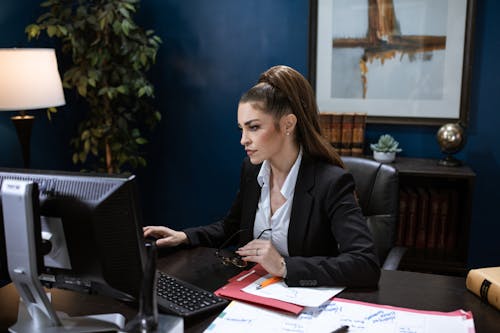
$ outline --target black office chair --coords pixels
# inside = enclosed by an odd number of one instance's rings
[[[398,172],[393,166],[364,158],[357,157],[341,156],[346,168],[353,176],[359,201],[363,214],[366,216],[368,225],[372,233],[380,263],[383,269],[393,270],[397,269],[406,249],[402,247],[395,247],[395,241],[397,226],[399,215],[399,181]]]

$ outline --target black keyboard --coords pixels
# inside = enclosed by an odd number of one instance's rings
[[[201,313],[206,312],[224,307],[228,304],[228,301],[215,295],[212,293],[161,272],[158,272],[157,287],[157,303],[160,311],[178,316],[187,317]]]

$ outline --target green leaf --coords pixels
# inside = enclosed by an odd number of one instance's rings
[[[131,4],[127,3],[122,4],[129,10],[135,12],[136,12],[136,8]]]
[[[142,97],[146,92],[146,88],[145,87],[141,87],[138,92],[138,97]]]
[[[80,138],[83,141],[87,140],[90,136],[90,131],[88,130],[86,130],[82,132]]]
[[[124,19],[126,20],[123,20],[121,24],[121,28],[124,34],[127,36],[129,35],[129,33],[131,26],[128,20]]]
[[[85,152],[82,151],[78,154],[78,158],[82,164],[83,163],[86,161],[87,155]]]
[[[63,36],[64,34],[64,36],[68,34],[68,30],[63,26],[62,25],[58,25],[57,27],[59,31],[60,31]]]
[[[118,10],[122,15],[128,19],[130,19],[130,14],[126,8],[122,7],[121,6]]]
[[[28,37],[29,41],[30,40],[33,38],[38,38],[40,33],[40,26],[39,26],[35,24],[30,24],[32,25],[28,25],[25,29],[25,33],[27,33]]]
[[[137,144],[142,145],[146,144],[148,142],[145,138],[139,137],[140,138],[136,138],[135,141]]]
[[[122,25],[119,21],[115,21],[113,24],[113,30],[116,35],[119,35],[122,30]]]
[[[117,151],[121,149],[122,147],[122,145],[120,143],[116,142],[114,142],[111,146],[111,150],[113,151]]]
[[[84,143],[84,151],[87,155],[90,150],[91,145],[90,144],[90,140],[85,140]]]
[[[57,27],[52,25],[50,25],[49,27],[48,25],[46,32],[47,30],[47,34],[49,37],[53,37],[57,32]]]
[[[124,94],[126,94],[128,91],[127,87],[125,85],[121,85],[116,88],[116,89],[119,93]]]
[[[84,97],[87,95],[87,78],[84,76],[80,76],[77,85],[77,89],[79,94]]]
[[[73,153],[72,158],[72,160],[73,164],[77,164],[79,160],[79,156],[78,153]]]
[[[157,111],[154,113],[155,118],[157,121],[161,121],[162,117],[161,113]]]

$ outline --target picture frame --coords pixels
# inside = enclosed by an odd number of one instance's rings
[[[473,32],[476,0],[309,0],[309,79],[315,91],[320,112],[358,112],[367,113],[367,123],[422,125],[440,125],[450,122],[459,122],[466,127],[469,120],[470,85],[472,65]]]

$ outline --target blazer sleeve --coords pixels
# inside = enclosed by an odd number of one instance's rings
[[[317,234],[305,236],[303,248],[305,253],[285,258],[287,269],[286,283],[290,286],[334,286],[357,287],[373,287],[377,285],[380,275],[380,269],[371,234],[354,194],[354,182],[351,175],[341,169],[340,175],[329,181],[322,181],[314,195],[315,208],[311,214],[314,221],[309,221],[310,226],[320,224],[319,229],[309,231]],[[318,234],[318,230],[324,230],[331,235]],[[313,248],[314,254],[310,254]]]

